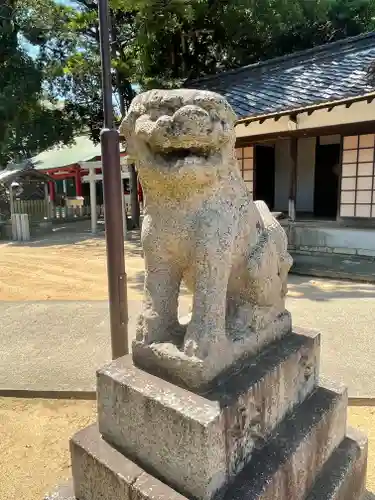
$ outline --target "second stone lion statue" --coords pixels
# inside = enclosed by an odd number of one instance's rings
[[[287,290],[287,277],[292,261],[287,251],[287,239],[284,231],[263,202],[253,202],[239,171],[235,155],[235,114],[225,99],[217,94],[206,91],[184,89],[170,91],[154,90],[139,95],[133,100],[128,113],[121,125],[120,132],[125,138],[130,156],[135,159],[145,196],[145,212],[142,230],[142,242],[145,260],[144,304],[138,327],[136,345],[150,347],[158,358],[179,358],[179,367],[183,361],[203,362],[209,366],[207,374],[202,378],[210,378],[244,354],[258,351],[261,347],[291,330],[290,314],[285,310],[285,297]],[[191,319],[186,327],[179,324],[178,317],[178,297],[182,281],[193,294]],[[175,348],[167,354],[162,345],[173,344]]]

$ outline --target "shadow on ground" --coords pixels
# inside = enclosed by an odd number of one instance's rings
[[[105,235],[104,225],[104,221],[98,221],[98,232],[95,236],[91,232],[91,225],[90,221],[78,221],[76,222],[70,222],[58,224],[54,224],[52,228],[52,232],[49,232],[42,234],[38,237],[26,242],[8,241],[4,241],[1,243],[13,246],[30,247],[42,247],[57,246],[81,243],[87,240],[99,239],[98,240],[104,239]]]
[[[288,296],[293,299],[306,299],[314,301],[327,301],[335,299],[347,299],[364,298],[368,299],[375,298],[375,285],[371,284],[351,282],[347,281],[320,279],[307,276],[303,276],[289,275]]]
[[[144,272],[143,270],[135,273],[131,276],[128,276],[127,279],[128,286],[129,286],[134,290],[141,292],[143,291],[144,285]]]
[[[340,299],[371,299],[375,298],[375,285],[343,281],[335,280],[337,281],[300,276],[290,275],[288,287],[288,299],[306,299],[318,302],[323,302]],[[128,283],[131,288],[140,292],[143,292],[144,274],[143,270],[128,277]],[[190,296],[189,292],[183,285],[180,291],[180,297]],[[137,248],[133,249],[136,253]]]
[[[19,247],[29,247],[33,248],[44,247],[54,247],[70,245],[80,245],[95,246],[105,242],[105,234],[104,221],[99,221],[98,226],[98,231],[95,235],[91,233],[90,224],[81,221],[76,223],[59,224],[54,226],[52,232],[43,235],[36,239],[26,242],[1,241],[1,243],[12,246]],[[142,257],[142,250],[140,246],[140,230],[128,231],[125,245],[126,247],[125,256],[137,256]]]
[[[375,500],[375,496],[372,492],[366,491],[366,492],[362,500]]]
[[[290,275],[288,287],[288,299],[306,299],[317,302],[323,302],[340,299],[371,299],[375,298],[375,285],[371,284],[359,283],[345,281],[321,279],[309,277]],[[144,277],[144,270],[135,273],[130,277],[128,277],[128,285],[134,290],[141,292],[143,291]],[[139,246],[139,241],[135,240],[133,245],[129,243],[126,249],[126,253],[142,256],[142,252]],[[190,296],[189,291],[182,285],[180,292],[181,297]]]

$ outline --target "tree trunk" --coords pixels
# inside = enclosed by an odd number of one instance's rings
[[[140,210],[138,194],[138,179],[136,170],[134,164],[128,166],[129,170],[130,178],[130,186],[131,208],[131,217],[134,228],[140,228]]]

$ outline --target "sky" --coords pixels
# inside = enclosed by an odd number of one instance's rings
[[[39,52],[39,48],[28,43],[26,40],[21,38],[20,42],[25,48],[27,52],[31,57],[35,58],[37,57]],[[72,7],[75,3],[74,0],[55,0],[56,3],[59,3],[63,5],[72,5]],[[134,88],[137,93],[140,90],[138,85],[134,85]],[[114,99],[114,105],[117,106],[117,102],[115,96]]]
[[[38,56],[39,48],[34,46],[30,44],[25,40],[21,38],[21,42],[30,56],[34,58]],[[71,0],[53,0],[58,4],[65,5],[69,5],[74,6],[75,2]]]

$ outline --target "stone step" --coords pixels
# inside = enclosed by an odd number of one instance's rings
[[[317,385],[320,347],[320,338],[316,332],[301,330],[274,343],[257,356],[243,361],[231,374],[227,373],[220,378],[203,394],[196,394],[152,375],[134,366],[130,356],[119,358],[97,373],[99,431],[105,439],[183,494],[204,500],[209,499],[235,476],[249,462],[253,450],[264,445],[272,431],[292,408],[304,401]]]
[[[155,500],[186,500],[185,498],[151,475],[146,472],[102,439],[96,423],[74,435],[70,442],[74,498],[81,500],[144,500],[150,499]]]
[[[336,449],[326,463],[314,484],[312,489],[305,500],[364,500],[366,477],[367,451],[367,438],[361,433],[353,429],[349,429],[345,438]],[[76,500],[73,487],[73,482],[71,481],[51,494],[46,496],[44,500]],[[86,453],[90,455],[90,443],[100,438],[99,432],[94,432],[94,439],[90,438],[89,445],[86,449]],[[155,494],[155,489],[153,489],[152,500],[166,500],[165,496],[161,497]],[[166,491],[167,486],[163,485],[163,491]],[[86,432],[93,434],[92,430]],[[82,446],[82,440],[80,440],[80,446]],[[147,489],[144,493],[151,490]],[[85,473],[82,477],[86,477]]]
[[[362,499],[365,492],[367,457],[367,437],[355,430],[349,429],[345,438],[339,446],[333,453],[323,468],[306,500],[357,500]]]
[[[364,500],[366,477],[367,453],[367,437],[353,429],[349,429],[345,438],[332,454],[324,466],[306,499],[307,500]],[[76,500],[72,480],[51,494],[46,496],[44,500]],[[91,447],[94,442],[101,439],[101,438],[95,427],[86,429],[83,433],[90,437],[88,444],[84,449],[86,454],[93,456],[93,451]],[[158,496],[153,488],[152,493],[152,500],[166,500],[166,496]],[[87,478],[84,470],[80,470],[79,477]],[[106,460],[102,460],[102,467],[109,466]],[[78,448],[82,447],[83,444],[82,439],[78,439],[79,443]],[[165,485],[163,485],[162,492],[167,491]],[[151,490],[146,489],[145,494]],[[86,485],[86,491],[90,490]],[[175,491],[171,497],[175,497]],[[93,487],[96,492],[98,488]],[[120,456],[120,463],[123,459]],[[82,463],[77,467],[82,467]],[[159,481],[154,481],[159,485]],[[143,495],[142,499],[147,498]],[[160,486],[158,489],[160,495]]]
[[[44,500],[76,500],[76,498],[74,494],[73,483],[71,479],[70,481],[65,484],[62,485],[57,488],[51,493],[44,496]]]
[[[260,450],[254,453],[250,462],[236,478],[224,495],[224,500],[268,500],[283,499],[304,500],[308,492],[312,487],[316,478],[333,452],[340,444],[344,438],[346,429],[347,394],[344,389],[335,389],[319,387],[314,393],[280,424],[267,444]]]

